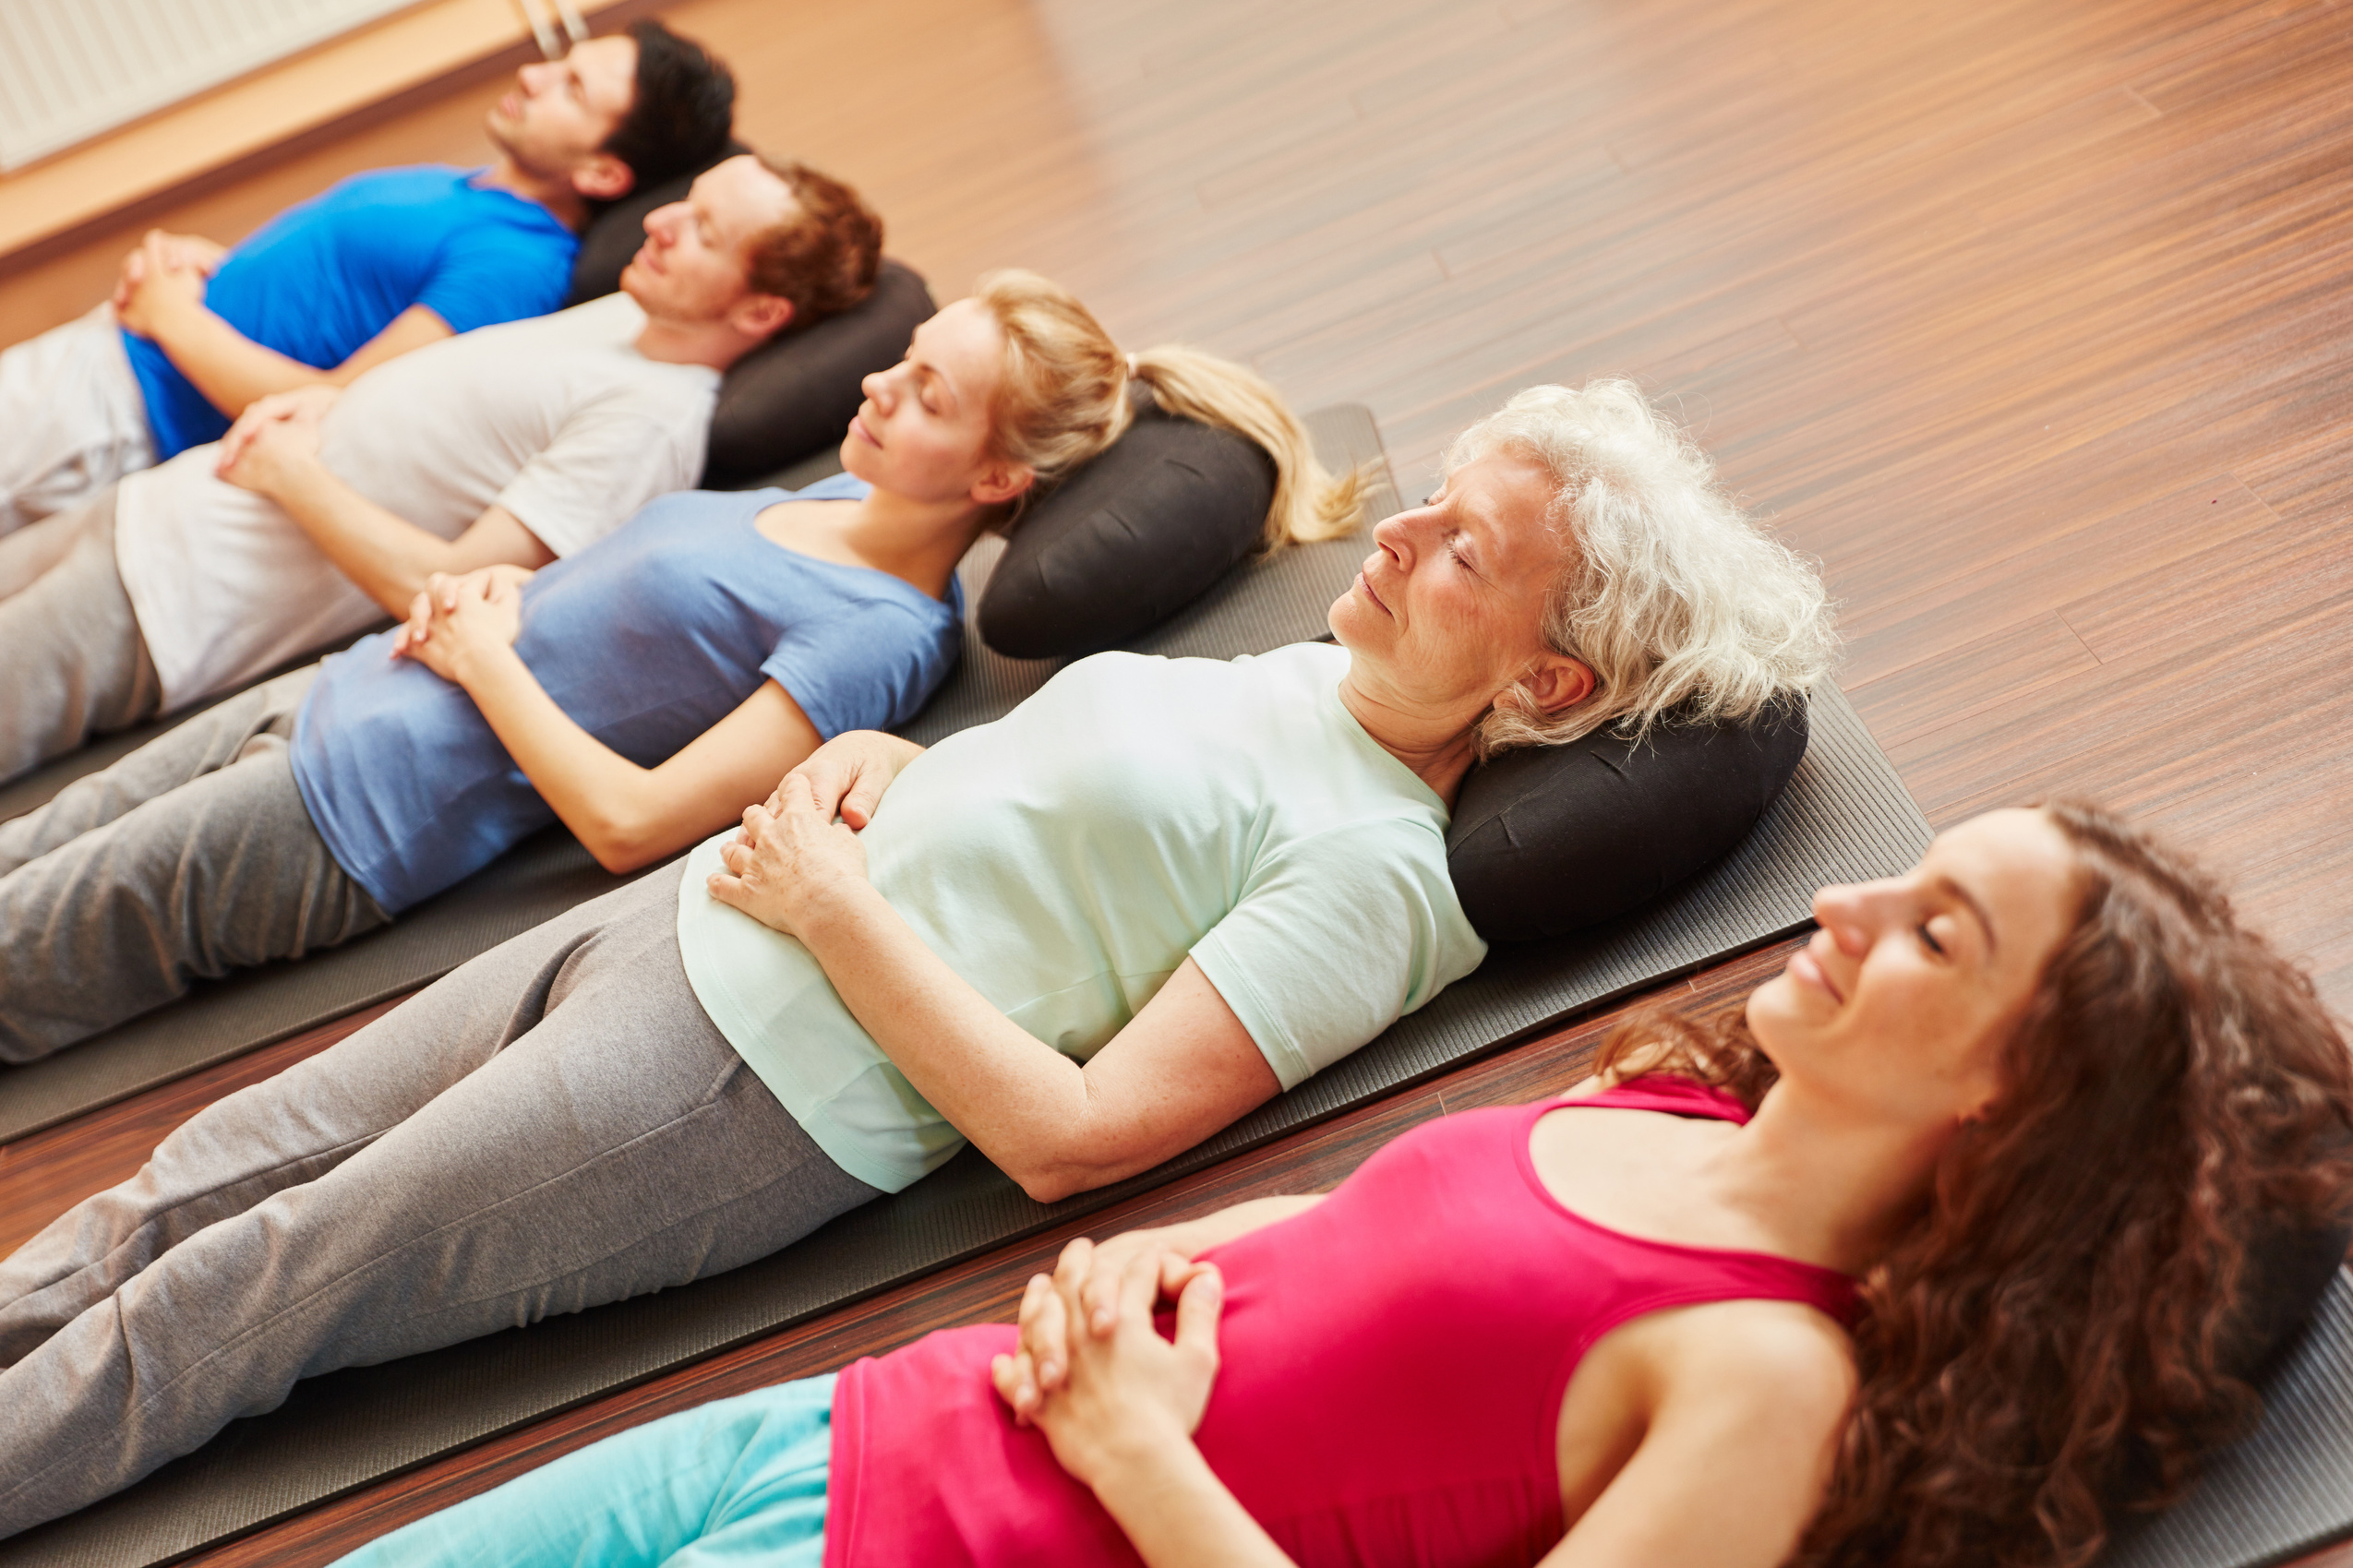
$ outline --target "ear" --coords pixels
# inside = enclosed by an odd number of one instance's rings
[[[1974,1064],[1963,1090],[1964,1107],[1955,1115],[1956,1128],[1970,1128],[1983,1123],[1990,1115],[2000,1096],[2001,1080],[1998,1064],[2000,1053],[1997,1048],[1980,1049],[1977,1062]]]
[[[570,181],[576,192],[589,200],[612,201],[627,196],[634,186],[634,173],[628,164],[611,154],[600,151],[589,154],[572,168]]]
[[[1591,667],[1576,657],[1548,652],[1540,657],[1520,677],[1519,684],[1537,710],[1547,716],[1562,712],[1589,699],[1599,684]]]
[[[970,499],[982,506],[996,506],[1011,501],[1030,488],[1035,480],[1034,471],[1026,465],[993,460],[984,465],[969,490]]]
[[[755,341],[762,341],[781,331],[789,324],[794,314],[792,302],[783,296],[753,291],[748,293],[730,309],[727,318],[737,330]]]

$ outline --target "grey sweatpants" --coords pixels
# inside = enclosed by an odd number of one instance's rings
[[[79,317],[0,352],[0,536],[78,504],[130,472],[152,465],[155,455],[144,399],[111,305],[102,304]]]
[[[315,665],[275,679],[197,715],[102,772],[74,782],[39,810],[0,825],[0,1061],[21,1063],[47,1055],[185,993],[196,978],[335,945],[390,919],[380,906],[335,860],[301,800],[289,761],[287,742]]]
[[[399,1357],[721,1273],[766,1255],[876,1194],[825,1157],[712,1026],[687,982],[676,940],[678,876],[662,871],[593,901],[483,955],[333,1047],[208,1108],[168,1137],[135,1179],[77,1205],[0,1266],[0,1536],[20,1530],[104,1496],[203,1442],[234,1418],[275,1408],[300,1377]]]
[[[102,736],[156,716],[162,700],[159,678],[123,583],[115,552],[115,487],[110,486],[76,510],[52,516],[0,540],[0,784]]]

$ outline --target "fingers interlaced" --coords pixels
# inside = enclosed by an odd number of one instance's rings
[[[1222,1277],[1214,1265],[1202,1265],[1177,1298],[1175,1345],[1214,1372],[1218,1364],[1217,1332],[1223,1306]]]

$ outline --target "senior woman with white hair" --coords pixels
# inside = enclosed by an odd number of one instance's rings
[[[858,1203],[912,1183],[969,1139],[1035,1197],[1049,1201],[1151,1167],[1363,1044],[1483,957],[1447,880],[1448,808],[1477,757],[1676,712],[1737,719],[1814,681],[1832,648],[1820,586],[1804,565],[1746,521],[1695,447],[1625,381],[1527,390],[1458,442],[1435,497],[1378,525],[1363,571],[1328,615],[1336,640],[1227,662],[1100,654],[1068,666],[1007,717],[923,748],[871,731],[829,741],[676,877],[653,876],[503,944],[324,1053],[219,1103],[171,1135],[138,1178],[72,1210],[0,1268],[0,1532],[22,1529],[125,1485],[244,1414],[274,1407],[299,1376],[410,1353],[726,1270],[773,1251]]]

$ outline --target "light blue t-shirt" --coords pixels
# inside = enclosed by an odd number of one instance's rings
[[[771,677],[786,690],[822,736],[905,722],[945,676],[961,650],[959,590],[945,604],[883,572],[821,561],[772,543],[754,525],[759,512],[781,501],[861,497],[868,486],[840,474],[797,492],[681,493],[655,499],[607,538],[541,570],[524,586],[517,652],[558,707],[599,741],[640,766],[654,767],[720,722]],[[328,660],[297,715],[291,762],[305,804],[336,861],[393,914],[459,880],[555,818],[465,692],[412,660],[390,658],[388,631]]]
[[[340,365],[413,305],[427,306],[456,333],[557,309],[569,289],[578,238],[546,208],[512,193],[474,184],[480,172],[432,165],[380,170],[352,176],[281,213],[232,250],[206,285],[205,305],[246,338],[307,365],[327,370]],[[126,331],[123,338],[145,401],[158,461],[224,435],[230,420],[197,389],[153,341]]]
[[[1190,954],[1244,1026],[1286,1089],[1345,1056],[1481,963],[1486,950],[1461,910],[1447,866],[1445,805],[1419,778],[1366,734],[1338,697],[1351,655],[1336,646],[1304,643],[1231,662],[1104,653],[1070,664],[1003,720],[954,734],[913,760],[894,781],[862,837],[870,880],[931,951],[1019,1026],[1062,1054],[1084,1062],[1110,1041]],[[886,1191],[902,1189],[952,1155],[964,1141],[858,1026],[805,946],[710,898],[706,886],[729,832],[690,853],[681,883],[678,937],[689,980],[715,1026],[822,1149],[852,1176]]]

